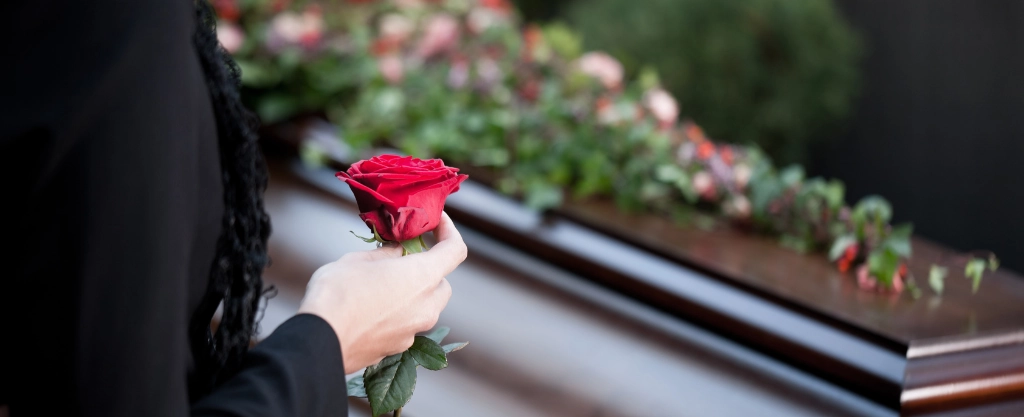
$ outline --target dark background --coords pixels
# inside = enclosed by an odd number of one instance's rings
[[[863,64],[864,87],[848,130],[814,150],[810,172],[840,178],[847,184],[850,197],[857,198],[870,193],[882,194],[894,204],[896,221],[914,221],[917,233],[960,250],[985,249],[996,251],[1007,268],[1024,273],[1024,185],[1020,184],[1024,167],[1024,49],[1024,1],[961,1],[909,0],[890,2],[841,0],[836,3],[868,47]]]
[[[918,234],[959,250],[992,250],[1000,256],[1004,267],[1024,273],[1024,186],[1020,181],[1024,167],[1024,48],[1024,1],[994,0],[979,1],[933,0],[906,0],[895,2],[836,0],[837,7],[863,39],[866,53],[862,63],[863,89],[848,124],[834,136],[813,148],[808,168],[810,174],[841,178],[847,185],[851,203],[868,194],[879,194],[893,202],[896,222],[912,221]],[[569,0],[517,0],[528,20],[557,20]]]

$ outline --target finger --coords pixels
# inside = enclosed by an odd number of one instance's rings
[[[456,237],[460,240],[462,240],[461,235],[455,227],[453,222],[446,212],[442,211],[440,220],[438,225],[433,232],[438,243],[442,242],[452,237]]]
[[[436,311],[439,312],[445,308],[452,295],[452,288],[449,281],[443,278],[435,289],[431,297],[432,300],[435,304]]]
[[[438,226],[434,231],[438,239],[438,243],[425,252],[406,257],[407,261],[413,263],[418,263],[420,268],[425,268],[429,271],[436,271],[435,281],[428,284],[436,285],[439,280],[450,273],[467,258],[467,248],[460,233],[448,215],[442,211],[442,216]]]
[[[385,246],[368,251],[354,252],[353,254],[365,260],[372,261],[401,257],[403,252],[401,246],[397,245],[385,245]]]

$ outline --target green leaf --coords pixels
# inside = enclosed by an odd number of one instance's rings
[[[416,382],[416,360],[407,352],[386,357],[378,364],[367,367],[363,375],[364,384],[367,396],[371,406],[373,416],[377,416],[394,410],[405,405],[412,397]]]
[[[855,236],[851,234],[844,234],[846,235],[839,236],[833,243],[829,252],[829,260],[834,262],[841,257],[846,248],[857,243],[857,240]]]
[[[455,342],[457,343],[452,343],[442,346],[442,348],[446,354],[460,350],[467,346],[468,346],[469,342]]]
[[[350,231],[351,234],[367,243],[373,243],[377,242],[377,238],[369,238],[360,236],[353,231]]]
[[[347,383],[347,390],[348,396],[362,398],[366,398],[367,396],[364,384],[364,377],[361,375],[351,378]]]
[[[892,250],[902,257],[911,257],[912,247],[910,238],[912,234],[912,224],[908,223],[895,227],[883,242],[883,247],[884,246]]]
[[[869,217],[879,223],[886,223],[891,219],[892,213],[892,208],[890,203],[882,197],[875,195],[865,197],[858,202],[854,209],[854,214],[863,217]]]
[[[423,252],[426,248],[421,238],[417,237],[417,238],[406,240],[400,242],[403,248],[403,255],[414,254]]]
[[[998,269],[999,265],[999,259],[994,255],[996,254],[990,254],[989,258],[988,259],[988,266],[990,271],[995,271]]]
[[[887,248],[877,248],[868,258],[868,265],[870,273],[880,282],[887,286],[891,286],[893,277],[899,265],[899,255],[892,250]]]
[[[931,287],[936,293],[941,295],[944,289],[944,281],[948,273],[948,269],[944,267],[937,265],[932,265],[929,272],[929,283]]]
[[[805,253],[809,251],[810,245],[806,239],[801,237],[788,234],[785,234],[779,237],[779,243],[783,246],[790,249],[800,253]]]
[[[560,187],[540,182],[533,182],[526,188],[525,204],[530,207],[536,209],[541,210],[559,206],[562,202],[563,196]]]
[[[792,187],[797,185],[805,179],[805,175],[803,167],[798,165],[790,165],[779,172],[779,177],[785,187]]]
[[[828,184],[825,190],[825,196],[830,207],[834,210],[840,209],[844,202],[845,188],[844,183],[838,180],[831,180]]]
[[[443,338],[447,336],[450,332],[450,328],[442,326],[435,329],[429,333],[423,336],[430,339],[439,344],[442,342]]]
[[[979,258],[971,258],[966,265],[964,273],[966,277],[973,279],[972,288],[972,292],[976,292],[980,284],[986,265],[986,260]]]
[[[416,336],[413,345],[409,348],[408,352],[417,363],[427,369],[435,371],[445,368],[448,365],[444,350],[437,342],[429,338],[422,336]]]

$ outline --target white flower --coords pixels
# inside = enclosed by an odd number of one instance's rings
[[[579,69],[585,74],[589,75],[596,78],[608,89],[616,89],[621,85],[623,77],[623,67],[616,59],[603,52],[589,52],[580,57],[577,64]]]
[[[234,53],[243,45],[245,38],[244,32],[236,25],[232,23],[224,21],[218,21],[216,29],[217,38],[221,45],[230,53]]]
[[[748,164],[740,163],[736,164],[733,170],[733,174],[736,186],[741,189],[745,187],[748,184],[752,174],[752,171]]]
[[[734,217],[744,219],[749,217],[751,213],[751,203],[744,195],[736,195],[731,198],[728,206],[725,207],[728,214]]]
[[[652,114],[659,123],[659,127],[663,129],[668,129],[675,125],[679,112],[678,104],[671,94],[660,88],[655,88],[648,91],[644,97],[644,105]]]
[[[449,86],[457,89],[465,87],[469,78],[469,65],[464,59],[454,60],[450,67],[447,81]]]
[[[685,142],[680,145],[677,151],[676,158],[677,162],[682,165],[686,165],[690,163],[694,158],[696,151],[696,145],[692,142]]]
[[[298,42],[301,38],[304,31],[303,19],[298,13],[287,11],[279,14],[272,19],[270,26],[270,36],[277,38],[287,43],[293,44]]]
[[[275,49],[284,46],[301,44],[308,47],[318,42],[322,34],[324,27],[322,16],[318,11],[309,10],[301,14],[289,11],[280,13],[271,21],[267,38],[268,47]]]
[[[476,61],[476,67],[477,75],[481,83],[487,86],[493,85],[502,80],[503,72],[498,64],[495,60],[488,58],[482,58]]]
[[[509,23],[509,17],[507,13],[503,13],[490,8],[478,7],[471,10],[466,17],[467,21],[467,25],[470,30],[475,33],[482,33],[492,27],[500,26]]]
[[[698,171],[692,178],[692,184],[695,191],[702,197],[706,199],[713,199],[716,192],[714,180],[711,174],[706,171]]]
[[[415,29],[414,23],[408,18],[400,14],[393,13],[382,16],[379,25],[380,36],[386,38],[393,39],[400,42],[406,40]]]

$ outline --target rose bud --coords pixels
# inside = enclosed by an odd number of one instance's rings
[[[346,172],[337,172],[335,176],[350,186],[356,198],[362,220],[385,241],[406,241],[414,239],[438,226],[447,196],[459,190],[459,186],[469,176],[458,173],[458,168],[446,167],[441,159],[422,160],[417,158],[392,155],[383,155],[355,163]]]

